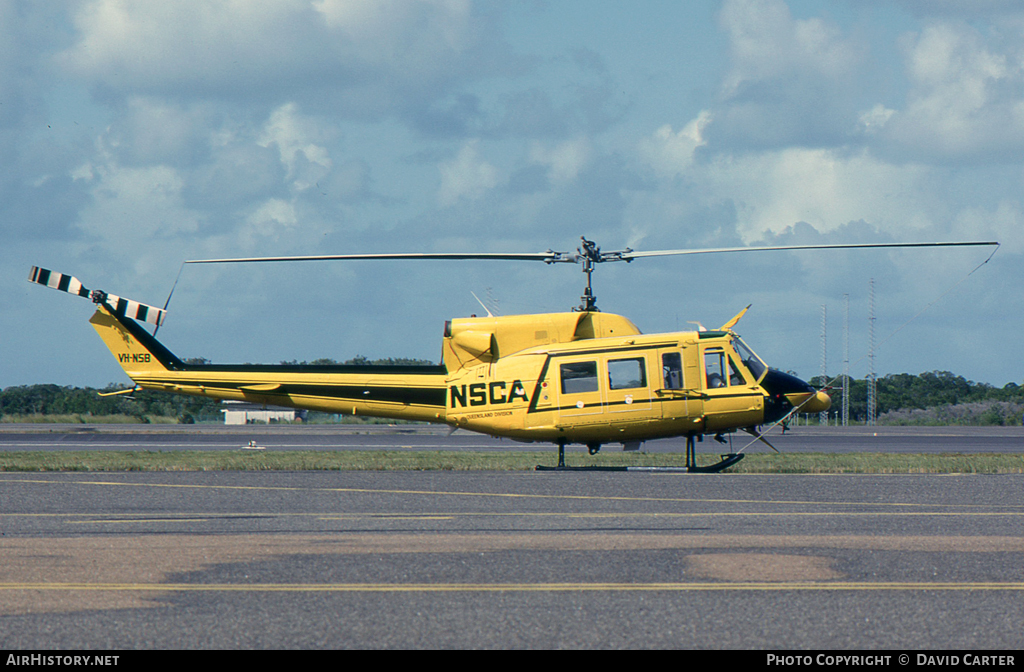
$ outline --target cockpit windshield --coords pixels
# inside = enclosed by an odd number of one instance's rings
[[[731,344],[742,361],[752,373],[755,380],[759,381],[767,370],[767,366],[739,337],[735,337]]]

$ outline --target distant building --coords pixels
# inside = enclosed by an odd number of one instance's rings
[[[272,406],[247,402],[231,401],[222,401],[222,407],[221,411],[224,415],[226,425],[239,425],[259,423],[292,422],[298,419],[305,419],[305,412],[290,408]]]

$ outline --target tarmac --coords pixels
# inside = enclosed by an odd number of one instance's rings
[[[1024,639],[1024,577],[1019,560],[1024,549],[1024,475],[778,475],[490,472],[335,472],[19,473],[0,473],[0,625],[6,650],[265,649],[723,649],[752,652],[873,650],[887,652],[1017,650]],[[467,449],[533,449],[537,447],[436,428],[216,427],[37,427],[0,430],[0,449],[187,447],[234,448],[253,436],[273,448],[314,445],[321,449],[454,445]],[[814,432],[802,427],[777,438],[777,444],[872,445],[890,452],[950,445],[969,451],[1021,445],[1021,427],[975,431],[941,428]]]

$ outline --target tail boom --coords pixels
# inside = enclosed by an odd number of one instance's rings
[[[101,305],[90,321],[129,377],[141,388],[223,399],[299,408],[332,413],[444,423],[446,414],[446,369],[441,366],[385,366],[229,365],[193,365],[183,362],[132,320],[117,315],[106,306]]]

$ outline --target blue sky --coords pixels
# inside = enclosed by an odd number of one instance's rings
[[[87,286],[162,306],[185,258],[378,252],[573,251],[583,234],[606,248],[647,250],[797,243],[999,240],[1003,246],[987,265],[967,277],[989,254],[983,249],[779,253],[649,259],[598,268],[594,283],[601,309],[627,315],[646,333],[722,324],[750,302],[754,306],[736,328],[770,365],[810,378],[820,370],[822,306],[827,306],[829,373],[840,373],[844,356],[844,296],[848,296],[850,374],[867,373],[869,279],[874,278],[878,374],[945,370],[999,386],[1024,380],[1020,359],[1024,150],[1024,13],[1017,2],[728,0],[724,2],[389,0],[273,0],[262,3],[69,1],[0,2],[0,387],[36,383],[98,386],[127,380],[87,323],[89,303],[25,282],[32,264],[75,275]],[[471,293],[490,298],[500,314],[563,311],[578,304],[584,276],[572,265],[466,262],[364,262],[185,267],[159,336],[175,354],[227,363],[399,356],[437,359],[443,321],[482,310]]]

